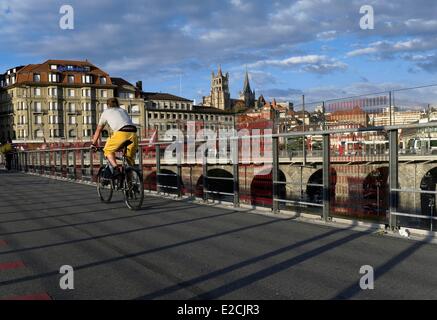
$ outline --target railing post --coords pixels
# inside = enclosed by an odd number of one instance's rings
[[[139,149],[139,168],[142,176],[143,174],[143,148],[140,144]]]
[[[69,165],[70,162],[69,159],[70,152],[67,148],[66,153],[66,179],[69,179],[70,178]]]
[[[398,197],[398,192],[391,190],[398,189],[399,184],[398,181],[398,171],[399,167],[398,158],[398,130],[394,129],[389,131],[389,186],[390,190],[389,195],[390,210],[389,213],[389,225],[391,230],[397,227],[397,221],[396,216],[392,214],[392,213],[397,211]]]
[[[278,179],[279,161],[278,152],[278,137],[273,137],[272,142],[273,142],[272,149],[273,162],[272,169],[272,205],[273,213],[278,213],[279,209],[278,194],[278,189],[277,185]]]
[[[24,167],[25,172],[28,172],[29,170],[29,165],[28,161],[29,161],[28,157],[28,153],[26,152],[24,152],[24,157],[25,165],[25,169]]]
[[[240,202],[239,181],[239,142],[238,137],[232,138],[234,137],[231,137],[231,141],[232,145],[231,150],[232,154],[233,174],[234,179],[233,179],[234,201],[234,207],[238,207],[240,206]]]
[[[208,182],[207,173],[208,173],[207,166],[207,155],[208,149],[204,148],[206,149],[203,152],[203,156],[202,161],[203,159],[203,176],[202,174],[203,182],[203,201],[206,202],[208,201],[208,185],[207,187]]]
[[[80,150],[81,164],[81,180],[83,183],[84,179],[84,153],[84,149],[82,149]]]
[[[159,188],[160,183],[161,165],[161,159],[160,146],[158,143],[156,146],[156,156],[155,154],[156,162],[156,187],[157,193],[160,193],[160,186]]]
[[[178,199],[182,197],[182,187],[181,183],[182,179],[182,150],[183,146],[182,142],[178,141],[176,149],[177,155],[177,184],[178,192],[177,190],[178,195]]]
[[[53,176],[57,177],[58,175],[58,165],[57,152],[55,149],[53,152],[52,150],[53,166]]]
[[[49,151],[49,155],[50,171],[50,175],[52,176],[56,176],[56,164],[55,151],[51,151],[50,153]]]
[[[90,150],[88,150],[90,161],[90,182],[93,182],[93,178],[94,174],[93,175],[94,168],[93,153],[90,148]]]
[[[331,180],[331,176],[330,149],[330,137],[328,133],[323,136],[323,219],[326,223],[329,219],[330,211]]]
[[[63,175],[63,150],[61,150],[59,151],[60,163],[60,176],[62,179]]]
[[[76,165],[77,167],[76,151],[77,150],[73,149],[73,179],[76,180],[77,180],[77,170]]]

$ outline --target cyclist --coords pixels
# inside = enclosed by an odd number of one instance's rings
[[[137,127],[132,122],[127,112],[123,109],[120,106],[117,98],[110,98],[107,103],[109,107],[102,114],[94,136],[93,136],[91,148],[95,149],[98,145],[97,144],[101,134],[106,124],[112,129],[113,133],[107,141],[103,150],[105,156],[109,162],[110,178],[114,178],[119,175],[120,171],[117,164],[115,152],[118,151],[122,144],[129,140],[132,142],[127,148],[126,158],[129,165],[133,166],[135,161],[135,157],[138,147]]]
[[[8,171],[11,170],[12,166],[13,154],[14,149],[12,145],[12,141],[10,138],[6,139],[2,138],[0,149],[0,153],[4,155],[6,162],[6,168]]]

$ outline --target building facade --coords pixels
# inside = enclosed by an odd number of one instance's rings
[[[158,132],[158,136],[160,140],[164,140],[166,131],[174,129],[178,129],[182,132],[186,132],[187,128],[187,122],[196,122],[198,128],[203,128],[215,130],[222,129],[230,129],[234,127],[234,120],[235,116],[233,112],[211,107],[206,107],[193,105],[193,101],[180,97],[166,93],[143,92],[143,96],[145,103],[145,120],[146,136],[151,136],[154,132]]]
[[[228,111],[232,109],[230,94],[229,87],[229,73],[227,73],[224,76],[220,66],[216,76],[213,71],[211,77],[211,87],[210,96],[203,97],[203,101],[202,105],[205,107],[210,107]]]
[[[140,129],[139,136],[145,140],[157,131],[162,139],[167,130],[177,128],[185,131],[187,121],[195,121],[199,127],[215,129],[228,129],[234,126],[234,114],[226,106],[228,102],[222,103],[227,95],[213,98],[222,108],[194,106],[193,101],[166,93],[144,92],[140,81],[134,85],[121,78],[111,77],[104,71],[87,61],[48,60],[44,63],[17,67],[9,70],[0,76],[0,137],[11,138],[17,142],[35,143],[50,142],[70,142],[89,141],[96,129],[101,114],[107,107],[107,99],[114,97],[118,98],[121,107],[127,111],[133,122]],[[226,92],[227,83],[220,71],[222,81],[221,86]],[[111,135],[110,129],[104,128],[103,137]]]
[[[107,99],[115,96],[117,87],[107,73],[87,61],[49,60],[43,63],[14,68],[9,70],[3,75],[0,88],[0,136],[12,138],[17,141],[36,142],[90,140],[94,132],[101,114],[107,107]],[[137,106],[134,110],[144,108],[141,104],[142,99],[135,99],[135,96],[120,96],[120,103],[130,103]],[[124,92],[125,88],[120,88],[120,94]]]

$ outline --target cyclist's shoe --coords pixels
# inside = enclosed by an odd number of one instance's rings
[[[104,178],[107,179],[112,179],[110,180],[116,179],[120,176],[121,172],[118,168],[119,167],[113,168],[108,165],[104,170],[103,175]]]

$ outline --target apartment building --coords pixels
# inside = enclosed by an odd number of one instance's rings
[[[159,131],[159,137],[163,138],[166,130],[179,128],[185,132],[188,121],[195,121],[198,126],[215,130],[233,128],[235,115],[232,111],[224,110],[212,107],[194,106],[193,101],[167,93],[143,92],[141,80],[134,85],[121,78],[113,77],[88,61],[49,60],[42,63],[12,68],[0,76],[0,137],[9,137],[18,142],[66,142],[89,141],[94,133],[101,114],[107,107],[107,98],[118,97],[121,107],[127,111],[135,125],[139,126],[141,139],[149,138],[154,131]],[[103,131],[103,138],[111,134],[110,129]]]
[[[107,107],[107,99],[120,94],[120,102],[125,107],[130,109],[131,114],[138,113],[144,105],[142,99],[135,97],[135,87],[124,85],[118,82],[113,83],[111,77],[104,71],[87,61],[49,60],[43,63],[17,67],[9,70],[0,78],[0,136],[12,138],[17,141],[35,142],[50,141],[76,141],[89,140],[95,130],[100,115]],[[136,121],[141,123],[141,118]]]
[[[145,103],[145,126],[148,133],[157,131],[160,139],[164,139],[166,130],[178,129],[186,133],[188,121],[196,122],[198,127],[214,130],[234,128],[234,121],[235,115],[233,112],[211,107],[206,107],[193,105],[193,101],[167,93],[142,92]]]

